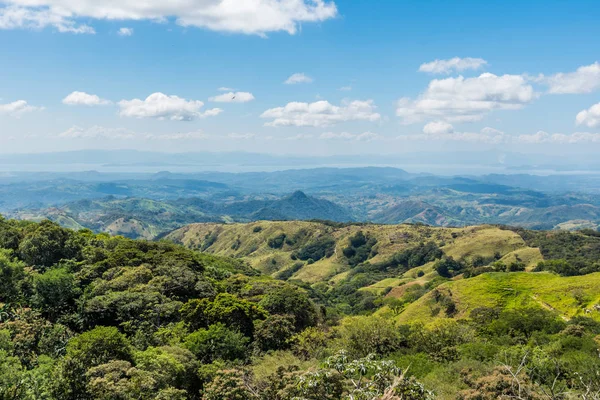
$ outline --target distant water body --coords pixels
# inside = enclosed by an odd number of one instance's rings
[[[4,173],[17,172],[52,172],[67,173],[72,172],[95,171],[105,173],[157,173],[163,171],[175,173],[225,172],[232,173],[257,172],[271,172],[296,169],[333,168],[389,167],[400,168],[412,173],[428,173],[438,175],[466,175],[511,174],[552,175],[595,175],[600,174],[600,170],[557,170],[545,168],[541,169],[524,167],[517,169],[497,165],[453,164],[385,164],[380,165],[350,164],[326,164],[312,165],[308,164],[286,165],[172,165],[147,165],[81,164],[70,163],[66,164],[0,164],[0,172]]]

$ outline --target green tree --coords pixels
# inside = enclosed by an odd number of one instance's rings
[[[194,329],[200,327],[206,327],[211,324],[222,323],[234,329],[238,330],[248,337],[252,337],[254,332],[254,321],[266,318],[268,314],[263,308],[247,300],[240,299],[233,295],[228,293],[221,293],[212,301],[208,299],[199,299],[191,300],[182,307],[181,313],[185,321]]]
[[[220,360],[231,361],[245,358],[249,339],[241,333],[232,330],[220,323],[209,326],[208,329],[201,329],[194,332],[187,336],[184,343],[185,347],[191,351],[202,363],[210,363],[216,360]]]
[[[267,311],[272,314],[289,315],[294,317],[296,331],[300,331],[309,326],[315,325],[318,319],[318,315],[314,305],[306,293],[302,290],[296,287],[288,286],[283,286],[272,291],[266,294],[259,304]]]
[[[247,381],[248,379],[243,371],[232,369],[230,370],[222,370],[218,372],[213,380],[205,389],[202,399],[205,400],[254,400],[258,397],[249,389]]]
[[[187,349],[176,346],[164,346],[160,347],[150,347],[144,351],[135,353],[135,363],[137,368],[151,373],[154,380],[160,388],[176,387],[179,388],[187,388],[191,393],[199,389],[199,383],[196,374],[197,362],[193,353]]]
[[[347,350],[349,357],[357,358],[364,357],[370,354],[384,355],[398,350],[402,345],[405,338],[403,338],[400,331],[393,321],[379,317],[373,316],[359,316],[344,319],[336,330],[338,335],[338,347]]]
[[[258,321],[256,326],[254,338],[254,343],[257,348],[262,351],[277,350],[285,349],[289,347],[289,340],[294,334],[295,329],[293,317],[284,315],[272,315],[263,321]]]
[[[64,269],[51,269],[44,273],[35,277],[34,281],[35,295],[33,299],[34,304],[41,309],[43,313],[48,315],[52,319],[69,310],[74,306],[75,300],[80,291],[75,280],[75,277]]]
[[[58,377],[54,391],[54,395],[58,398],[72,400],[76,400],[90,397],[87,389],[88,381],[86,374],[90,368],[97,367],[115,361],[122,361],[131,362],[133,358],[132,348],[126,337],[113,327],[97,327],[70,340],[67,346],[66,355],[59,368]]]
[[[23,263],[13,259],[11,250],[0,249],[0,302],[8,303],[12,302],[17,303],[21,296],[21,286],[25,277],[24,267]]]
[[[28,232],[20,243],[18,251],[21,258],[28,264],[32,266],[43,268],[51,267],[63,259],[68,259],[76,257],[80,255],[82,243],[74,232],[65,229],[50,221],[44,221],[35,226],[34,232]]]

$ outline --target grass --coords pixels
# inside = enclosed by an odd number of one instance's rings
[[[468,317],[471,310],[478,307],[498,307],[506,309],[528,306],[537,306],[552,310],[562,317],[567,320],[575,316],[586,315],[600,321],[600,312],[594,311],[585,315],[585,309],[592,309],[594,305],[600,302],[600,273],[591,274],[586,276],[564,277],[548,273],[499,273],[485,274],[470,279],[458,280],[447,283],[437,288],[443,293],[451,297],[456,304],[458,312],[456,318]],[[422,322],[426,323],[445,316],[443,311],[436,316],[432,316],[432,311],[438,306],[433,299],[433,294],[429,293],[408,307],[397,319],[402,322]]]
[[[471,227],[464,230],[461,235],[456,238],[453,243],[447,245],[442,249],[447,255],[457,259],[471,258],[475,256],[492,257],[497,253],[503,256],[516,250],[527,247],[524,241],[518,234],[514,232],[493,227]]]
[[[544,260],[542,255],[539,249],[537,248],[526,247],[526,248],[516,250],[505,255],[501,260],[503,262],[508,265],[514,262],[521,261],[526,265],[529,270],[533,268],[540,262]]]
[[[269,239],[284,233],[289,239],[302,230],[308,232],[308,237],[316,238],[322,235],[331,235],[336,242],[335,253],[332,257],[318,261],[312,264],[306,264],[294,274],[293,279],[298,279],[312,284],[323,281],[336,284],[348,276],[348,266],[342,250],[347,247],[349,238],[361,230],[367,235],[378,239],[375,247],[377,254],[368,261],[374,263],[387,260],[394,254],[424,242],[432,241],[443,247],[444,253],[457,259],[468,258],[478,255],[485,257],[491,257],[498,253],[509,261],[518,257],[531,267],[542,260],[539,250],[527,247],[522,238],[514,232],[490,226],[460,228],[437,228],[413,225],[353,225],[336,228],[321,223],[297,221],[282,222],[260,221],[246,224],[217,224],[211,223],[190,225],[174,232],[168,238],[192,248],[200,249],[210,235],[215,237],[214,243],[204,251],[223,256],[242,258],[255,268],[273,276],[293,266],[297,261],[292,259],[292,254],[295,250],[294,246],[285,245],[280,249],[274,249],[268,246]],[[397,287],[402,284],[417,279],[417,273],[422,270],[426,275],[419,283],[425,283],[434,277],[432,266],[428,265],[414,269],[394,279],[376,283],[366,289],[380,294],[386,287]]]

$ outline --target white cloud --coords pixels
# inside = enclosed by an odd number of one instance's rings
[[[285,136],[284,140],[296,141],[294,140],[302,140],[311,139],[315,136],[311,134],[297,134],[297,135],[286,137]]]
[[[78,126],[74,126],[69,129],[59,134],[58,137],[62,139],[107,139],[111,140],[118,139],[134,139],[138,136],[133,132],[123,128],[107,128],[99,126],[95,126],[86,129]]]
[[[29,2],[25,1],[12,1],[5,1],[5,6],[0,8],[0,29],[10,30],[11,29],[43,29],[49,27],[53,27],[58,31],[62,33],[87,34],[94,34],[95,30],[90,26],[83,24],[79,24],[70,17],[70,13],[66,12],[67,16],[62,10],[45,7],[39,7],[36,1]]]
[[[423,133],[428,134],[439,134],[452,133],[454,130],[453,126],[449,123],[442,121],[434,121],[425,125],[423,129]]]
[[[344,86],[339,89],[341,91],[350,91],[352,90],[352,86]]]
[[[331,132],[325,132],[320,135],[318,139],[325,140],[335,140],[358,141],[371,141],[380,138],[380,135],[372,132],[366,132],[359,134],[354,134],[346,132],[337,133]]]
[[[265,111],[260,117],[273,120],[265,124],[266,126],[279,127],[287,126],[306,127],[324,127],[334,125],[342,122],[360,120],[374,122],[381,119],[381,115],[375,112],[376,108],[372,100],[360,101],[345,102],[340,106],[335,106],[327,101],[319,101],[312,103],[292,102],[283,107],[273,108]]]
[[[293,84],[308,83],[312,83],[313,79],[303,73],[296,73],[292,75],[283,83],[288,84]]]
[[[573,144],[596,143],[600,143],[600,133],[577,132],[572,134],[560,134],[562,133],[550,134],[544,131],[540,131],[535,134],[527,135],[521,135],[516,138],[516,141],[520,143],[533,144],[540,144],[544,143],[557,144]]]
[[[558,73],[554,75],[548,76],[541,75],[536,77],[532,79],[539,83],[543,83],[549,86],[548,92],[552,94],[571,94],[590,93],[600,89],[600,63],[596,62],[593,64],[580,67],[574,72],[566,73]]]
[[[217,89],[219,90],[217,91],[226,92],[232,92],[236,90],[233,88],[225,87],[221,87]]]
[[[145,20],[162,22],[172,18],[181,26],[191,26],[204,28],[216,31],[263,35],[270,32],[284,31],[295,35],[301,23],[318,22],[333,18],[337,15],[337,7],[333,1],[319,0],[177,0],[170,1],[158,0],[129,0],[111,1],[89,0],[4,0],[5,7],[0,8],[0,26],[6,29],[21,28],[41,28],[52,26],[63,32],[91,33],[93,29],[83,25],[77,25],[77,19],[87,19],[132,21]]]
[[[235,103],[244,103],[249,102],[254,100],[255,98],[252,93],[246,92],[231,92],[225,93],[220,95],[209,98],[209,100],[214,102]]]
[[[587,109],[582,111],[577,114],[576,119],[576,125],[584,125],[588,127],[593,128],[600,127],[600,102]]]
[[[115,140],[144,140],[148,141],[159,140],[169,141],[182,140],[198,140],[211,138],[211,136],[200,131],[167,133],[165,134],[138,133],[124,128],[110,128],[99,126],[93,126],[89,128],[83,128],[78,126],[74,126],[56,136],[61,139],[79,139],[88,140],[92,139]]]
[[[169,96],[162,93],[153,93],[144,100],[137,99],[129,100],[123,100],[118,103],[120,110],[120,115],[125,117],[167,119],[181,121],[188,121],[200,118],[215,116],[221,113],[223,110],[216,108],[202,112],[201,109],[205,104],[201,101],[184,99],[177,96]]]
[[[228,136],[228,138],[236,140],[247,140],[252,139],[256,137],[256,135],[251,133],[242,134],[234,133],[230,133]]]
[[[134,29],[132,28],[123,27],[119,29],[118,34],[120,36],[125,36],[123,37],[132,36],[134,32]]]
[[[455,57],[451,59],[441,60],[437,59],[432,62],[422,64],[419,69],[420,72],[425,72],[437,74],[448,74],[454,71],[459,72],[467,70],[476,70],[481,68],[488,64],[486,60],[479,58],[463,58]]]
[[[210,138],[211,136],[201,131],[194,131],[190,132],[180,133],[154,134],[146,134],[142,137],[147,140],[164,140],[168,141],[185,140],[202,140]]]
[[[434,141],[438,142],[445,141],[464,142],[486,144],[498,144],[506,142],[507,137],[503,132],[490,128],[484,128],[479,133],[473,132],[451,132],[437,131],[425,132],[421,134],[401,135],[397,137],[398,140],[409,141]]]
[[[481,133],[482,133],[489,135],[503,135],[504,133],[504,132],[494,128],[489,127],[485,127],[481,129]]]
[[[415,100],[404,98],[398,101],[396,113],[407,124],[413,123],[428,119],[446,120],[452,122],[470,122],[479,120],[488,113],[494,110],[519,110],[536,97],[533,89],[521,75],[507,75],[499,76],[489,73],[484,73],[477,77],[469,78],[461,77],[431,80],[425,92]]]
[[[70,105],[83,105],[88,106],[107,105],[112,103],[108,100],[102,99],[98,96],[78,91],[74,91],[62,100],[63,104]]]
[[[36,111],[44,109],[41,107],[37,107],[29,105],[26,100],[19,100],[11,103],[5,104],[0,104],[0,114],[4,114],[9,115],[13,117],[20,118],[23,114]]]

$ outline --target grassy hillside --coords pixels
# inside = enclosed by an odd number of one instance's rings
[[[254,268],[266,273],[275,276],[287,270],[297,269],[289,276],[310,283],[322,281],[339,281],[351,269],[348,258],[344,254],[344,249],[348,247],[350,239],[360,231],[376,242],[366,260],[371,264],[384,263],[396,254],[425,242],[432,242],[441,248],[446,255],[459,259],[471,259],[477,256],[488,258],[496,256],[498,259],[518,255],[530,265],[534,265],[542,259],[538,249],[529,247],[518,233],[489,226],[461,228],[438,228],[416,225],[379,225],[373,224],[335,225],[316,222],[271,222],[264,221],[246,224],[193,224],[172,232],[165,238],[192,248],[215,254],[246,259]],[[311,243],[330,236],[335,244],[331,255],[317,260],[300,260],[293,255]],[[281,246],[270,246],[269,241],[282,236],[283,242]]]
[[[557,312],[565,321],[577,316],[588,316],[600,322],[600,313],[592,307],[600,302],[600,272],[583,276],[565,277],[543,272],[539,273],[501,273],[485,274],[472,278],[449,282],[438,287],[437,294],[434,290],[408,306],[404,312],[399,315],[398,320],[407,323],[422,322],[427,323],[436,319],[448,317],[439,300],[439,292],[445,298],[450,298],[456,306],[456,313],[451,316],[455,318],[467,318],[472,310],[481,307],[487,307],[504,309],[519,308],[530,306],[540,307]],[[586,309],[592,312],[586,313]]]

